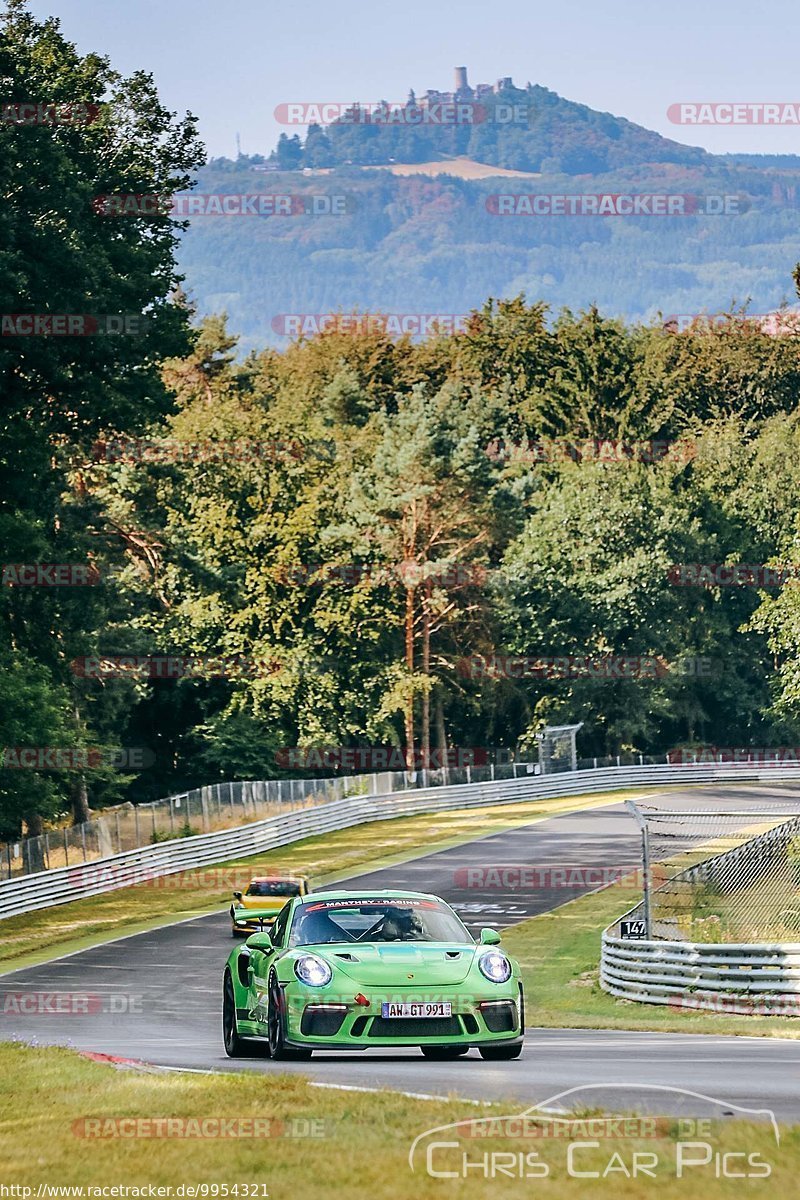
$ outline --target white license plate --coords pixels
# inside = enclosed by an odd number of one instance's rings
[[[382,1018],[435,1018],[451,1016],[451,1003],[447,1002],[382,1002]]]

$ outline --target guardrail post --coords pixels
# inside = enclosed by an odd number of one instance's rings
[[[68,848],[68,844],[67,827],[65,826],[63,830],[63,834],[65,857],[65,865],[68,866],[69,865]]]
[[[122,842],[121,835],[120,816],[119,809],[117,809],[116,814],[116,827],[118,847],[118,852],[121,853],[122,851]]]
[[[138,804],[134,806],[135,843],[137,848],[141,847],[139,824],[139,807]]]
[[[87,860],[86,835],[85,828],[85,824],[83,821],[80,826],[81,830],[81,837],[82,843],[83,861],[86,862]]]

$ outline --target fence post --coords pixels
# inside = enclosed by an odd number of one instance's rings
[[[65,826],[63,830],[64,845],[65,857],[65,865],[68,866],[69,864],[68,849],[68,842],[67,827]],[[10,879],[10,872],[9,877]]]
[[[637,822],[641,832],[643,876],[643,899],[646,940],[652,940],[651,889],[651,872],[650,865],[649,832],[646,821],[633,801],[627,799],[626,806]]]
[[[134,807],[135,844],[138,849],[141,845],[140,837],[139,822],[139,807],[137,803]]]
[[[46,866],[49,871],[50,865],[49,859],[50,855],[49,842],[49,832],[45,831],[44,839],[45,851],[45,858]]]
[[[121,829],[120,822],[120,817],[119,808],[116,811],[116,825],[118,848],[118,853],[122,853]]]
[[[86,830],[86,823],[82,822],[80,826],[81,830],[82,847],[83,857],[83,861],[86,862],[87,860],[86,835],[85,828]]]

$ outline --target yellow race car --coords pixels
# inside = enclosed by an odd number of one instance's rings
[[[308,881],[305,877],[284,876],[254,877],[244,893],[237,891],[233,893],[234,901],[230,909],[233,937],[249,935],[269,927],[288,900],[293,897],[307,895],[311,890]]]

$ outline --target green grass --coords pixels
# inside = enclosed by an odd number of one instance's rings
[[[250,875],[280,870],[310,875],[313,885],[329,884],[366,866],[375,869],[563,812],[610,805],[642,792],[629,791],[500,805],[479,809],[466,809],[380,821],[310,838],[281,848],[194,871],[184,872],[87,899],[0,921],[0,962],[8,971],[111,939],[228,906],[234,886],[241,888]]]
[[[783,1128],[778,1146],[769,1123],[713,1122],[699,1134],[677,1129],[673,1119],[658,1123],[656,1137],[602,1139],[598,1148],[580,1150],[576,1169],[603,1172],[614,1154],[616,1169],[604,1179],[577,1179],[566,1174],[567,1138],[468,1138],[464,1128],[458,1149],[435,1152],[434,1169],[460,1168],[464,1151],[470,1162],[484,1163],[486,1153],[533,1154],[550,1169],[548,1178],[487,1177],[473,1167],[465,1179],[434,1179],[426,1173],[424,1152],[418,1154],[413,1174],[407,1161],[412,1141],[427,1130],[452,1122],[519,1114],[526,1106],[516,1102],[481,1107],[458,1100],[422,1101],[391,1092],[367,1093],[314,1088],[299,1076],[260,1072],[202,1075],[121,1071],[83,1059],[69,1050],[0,1044],[0,1184],[37,1189],[39,1185],[95,1187],[171,1187],[208,1185],[207,1196],[244,1183],[275,1200],[325,1196],[358,1200],[430,1200],[444,1196],[468,1200],[522,1200],[533,1195],[580,1200],[640,1200],[656,1188],[660,1200],[689,1200],[701,1192],[705,1200],[750,1196],[794,1195],[800,1160],[800,1127]],[[754,1155],[769,1165],[770,1177],[747,1180],[716,1178],[715,1160],[676,1179],[677,1141],[707,1141],[714,1156],[729,1151]],[[277,1122],[270,1137],[144,1137],[164,1117],[178,1119]],[[627,1179],[617,1164],[631,1165],[634,1151],[656,1156],[656,1178]],[[419,1085],[427,1091],[435,1089],[435,1072],[420,1058]],[[299,1133],[314,1131],[319,1137],[282,1136],[281,1128]],[[744,1160],[734,1158],[730,1169],[740,1171]],[[106,1136],[86,1138],[87,1127]],[[528,1135],[542,1131],[541,1124],[528,1127]],[[125,1126],[109,1124],[118,1118],[129,1119]],[[114,1128],[128,1136],[108,1136]],[[514,1070],[526,1071],[524,1058]]]
[[[520,960],[526,994],[526,1020],[530,1026],[648,1030],[668,1032],[735,1034],[800,1038],[800,1019],[789,1017],[731,1016],[723,1013],[672,1009],[667,1006],[649,1005],[614,998],[601,989],[599,982],[600,932],[634,904],[639,893],[620,883],[572,901],[546,914],[522,922],[503,932],[503,947]]]

